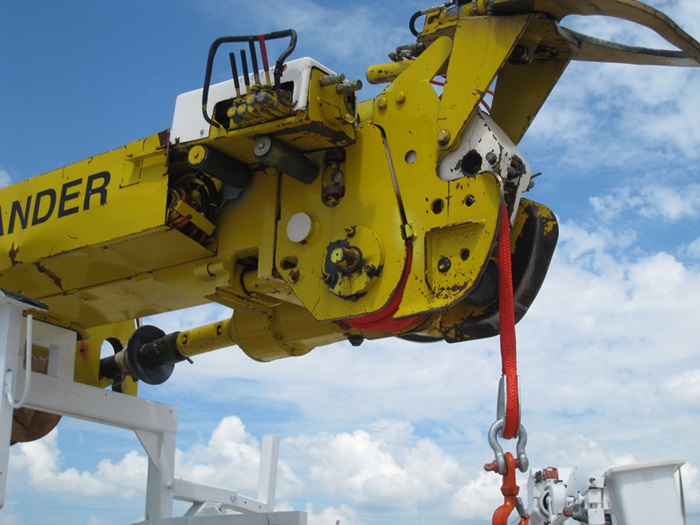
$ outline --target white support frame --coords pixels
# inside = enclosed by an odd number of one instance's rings
[[[131,430],[135,432],[149,458],[146,494],[145,519],[140,525],[207,525],[211,523],[222,524],[257,525],[257,520],[242,520],[243,514],[225,514],[229,510],[241,513],[256,513],[267,516],[264,525],[272,523],[282,525],[306,525],[306,514],[302,512],[273,513],[274,504],[279,438],[272,436],[263,437],[257,499],[244,496],[233,490],[192,483],[174,477],[177,423],[177,407],[167,405],[78,383],[72,380],[77,336],[73,331],[34,320],[31,344],[49,349],[49,365],[47,374],[31,372],[31,386],[24,406],[30,408]],[[0,293],[0,369],[4,385],[12,378],[12,396],[24,389],[26,330],[23,318],[23,311],[35,305]],[[0,401],[0,509],[4,505],[7,485],[13,408],[4,386]],[[173,503],[175,499],[192,502],[192,506],[184,517],[172,518]],[[218,516],[217,521],[211,521],[211,516]]]

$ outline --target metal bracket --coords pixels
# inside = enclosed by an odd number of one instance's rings
[[[76,335],[73,331],[35,320],[31,321],[30,330],[34,332],[33,343],[49,349],[49,366],[47,374],[31,372],[31,385],[17,372],[23,365],[20,353],[26,338],[22,317],[24,310],[40,308],[40,303],[4,293],[0,289],[0,371],[12,370],[19,388],[25,388],[25,407],[135,431],[149,458],[146,493],[145,518],[141,525],[210,525],[213,513],[220,517],[216,524],[231,523],[238,525],[266,525],[306,525],[306,514],[302,512],[273,513],[276,481],[279,438],[267,435],[263,437],[257,499],[241,495],[237,491],[188,482],[174,477],[177,422],[177,407],[73,382],[73,366],[76,348]],[[0,509],[4,505],[7,486],[13,407],[8,396],[0,395]],[[192,506],[184,518],[172,518],[173,503],[175,499],[192,502]],[[261,521],[251,518],[241,521],[240,515],[230,515],[222,521],[222,516],[228,510],[245,513],[259,513]]]

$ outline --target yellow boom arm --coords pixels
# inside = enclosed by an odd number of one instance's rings
[[[523,316],[540,288],[557,240],[557,223],[550,209],[523,196],[532,186],[533,170],[516,147],[571,59],[679,66],[699,66],[700,45],[661,13],[633,0],[474,0],[419,11],[410,21],[417,42],[398,48],[389,63],[370,66],[367,81],[387,85],[375,99],[357,101],[358,81],[351,81],[309,58],[287,60],[297,40],[294,31],[218,39],[211,48],[204,87],[178,97],[172,129],[0,190],[0,287],[42,300],[49,310],[34,314],[47,322],[75,329],[80,336],[75,380],[102,386],[132,377],[156,384],[167,379],[175,363],[196,354],[236,344],[253,359],[264,361],[306,353],[314,347],[346,339],[356,344],[364,339],[396,335],[415,340],[464,341],[498,334],[498,317],[495,238],[503,205],[511,222],[511,252],[517,320]],[[678,48],[674,51],[647,50],[601,41],[563,28],[558,22],[568,14],[615,16],[650,27]],[[133,330],[133,319],[210,302],[226,305],[234,311],[231,319],[171,335],[149,326]],[[212,59],[222,46],[243,46],[239,59],[231,54],[232,80],[211,85]],[[271,67],[265,45],[277,39],[288,46]],[[100,346],[107,338],[117,342],[115,357],[100,360]],[[480,107],[486,98],[491,110]]]

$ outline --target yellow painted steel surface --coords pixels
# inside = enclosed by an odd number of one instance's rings
[[[114,343],[128,340],[135,328],[135,321],[129,320],[114,324],[91,328],[86,331],[86,336],[79,342],[74,367],[74,375],[75,381],[95,386],[104,387],[109,385],[113,382],[105,378],[99,378],[99,358],[105,345],[112,345],[106,340],[112,338]],[[135,395],[137,391],[137,384],[132,378],[126,377],[120,385],[122,393]],[[116,352],[121,348],[111,348]]]
[[[98,326],[169,309],[153,304],[158,296],[171,296],[168,301],[181,307],[203,303],[200,297],[180,297],[173,288],[166,292],[154,277],[155,270],[212,256],[211,250],[164,226],[168,183],[163,135],[156,134],[145,139],[12,186],[0,192],[2,231],[0,238],[0,286],[44,300],[50,307],[48,317],[60,323],[85,327]]]
[[[460,60],[449,60],[447,78],[469,79],[469,82],[447,82],[441,99],[438,114],[439,128],[448,131],[450,136],[445,146],[449,147],[456,137],[506,61],[529,21],[527,15],[513,17],[467,17],[458,20],[453,40],[451,56],[460,56]]]
[[[322,204],[322,177],[309,187],[285,176],[281,185],[280,216],[277,233],[277,268],[297,296],[318,320],[341,319],[374,312],[386,304],[396,289],[405,264],[406,252],[401,231],[401,217],[381,132],[375,125],[359,126],[357,143],[348,150],[347,159],[342,165],[346,182],[345,191],[338,204],[332,207]],[[329,246],[347,240],[348,247],[357,247],[363,254],[362,266],[340,278],[341,270],[336,271],[340,283],[328,285],[324,280],[326,258],[331,258],[332,252]],[[289,222],[296,213],[309,213],[313,222],[313,230],[303,242],[291,241],[286,233]],[[355,280],[367,279],[367,285],[354,290],[339,291],[344,280]],[[374,265],[377,275],[371,278],[366,268]]]
[[[358,83],[349,83],[306,58],[296,79],[273,87],[269,80],[211,102],[209,123],[189,140],[171,140],[165,132],[0,190],[0,287],[46,301],[49,311],[40,318],[74,329],[80,334],[75,380],[100,387],[111,381],[98,378],[102,341],[111,337],[126,344],[136,318],[213,301],[236,310],[231,319],[180,333],[176,347],[182,358],[236,343],[253,359],[264,361],[305,353],[318,345],[403,334],[460,341],[496,335],[497,302],[490,276],[498,258],[494,248],[502,205],[507,205],[513,226],[511,241],[516,297],[524,314],[539,289],[556,241],[556,219],[546,206],[524,199],[533,171],[515,148],[570,60],[612,60],[685,66],[700,64],[700,46],[661,13],[632,0],[482,0],[463,5],[430,9],[417,39],[396,62],[369,67],[368,81],[388,84],[373,100],[357,101]],[[612,15],[651,27],[684,53],[637,55],[628,49],[613,49],[557,26],[558,20],[569,13]],[[135,387],[126,381],[123,390],[134,394]],[[198,105],[187,119],[200,118]],[[489,99],[491,111],[478,110]]]

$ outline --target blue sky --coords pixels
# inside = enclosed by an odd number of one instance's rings
[[[683,458],[688,511],[700,515],[700,342],[700,147],[700,71],[589,64],[572,64],[520,146],[538,177],[530,197],[552,207],[562,225],[559,246],[545,285],[518,330],[523,419],[529,433],[528,453],[534,466],[578,466],[581,479],[619,464]],[[265,364],[253,362],[234,347],[197,358],[194,365],[182,364],[164,386],[141,388],[143,396],[180,407],[177,477],[229,486],[254,495],[260,439],[269,432],[282,438],[278,507],[309,510],[311,525],[443,522],[487,523],[500,498],[497,477],[480,469],[492,457],[485,436],[492,419],[500,367],[497,338],[458,345],[415,345],[387,338],[355,348],[342,344],[315,350],[307,356]],[[0,182],[16,182],[170,127],[176,95],[201,87],[208,46],[218,36],[264,32],[292,27],[300,34],[295,57],[310,56],[350,78],[364,78],[365,67],[383,60],[396,45],[411,41],[407,23],[412,12],[429,5],[416,2],[212,2],[2,2],[0,24]],[[66,419],[43,441],[13,448],[7,507],[0,511],[0,524],[71,523],[112,525],[135,522],[142,516],[145,456],[133,434]],[[571,21],[581,31],[643,45],[660,44],[651,33],[597,18]],[[169,332],[229,317],[225,308],[207,307],[149,320]],[[700,37],[700,4],[694,0],[650,0],[696,38]],[[360,98],[373,97],[377,88],[365,87]]]

